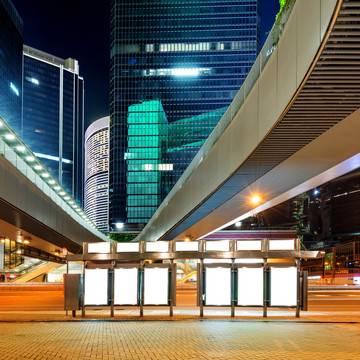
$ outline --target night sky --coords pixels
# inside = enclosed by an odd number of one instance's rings
[[[48,0],[12,0],[24,22],[24,44],[65,59],[71,57],[79,60],[80,75],[84,77],[85,87],[85,127],[98,118],[109,115],[109,68],[110,46],[110,0],[64,0],[60,1]],[[263,43],[275,20],[275,16],[279,9],[279,0],[261,0],[262,21],[261,26],[261,43]]]

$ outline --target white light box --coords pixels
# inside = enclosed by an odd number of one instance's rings
[[[146,252],[168,252],[169,250],[169,242],[165,241],[153,241],[149,242],[145,242],[145,246]]]
[[[123,243],[117,243],[117,250],[116,248],[117,253],[130,252],[139,252],[140,248],[139,247],[139,242],[127,242]]]
[[[255,250],[261,251],[261,240],[238,240],[237,243],[237,249],[238,251]]]
[[[175,243],[175,247],[176,251],[198,251],[199,245],[198,241],[191,241],[187,242],[179,241]]]
[[[238,295],[237,304],[241,306],[263,306],[263,268],[238,268]]]
[[[169,268],[144,268],[144,305],[169,305]]]
[[[237,258],[239,259],[235,259],[235,263],[238,264],[261,264],[265,261],[263,259],[251,258]]]
[[[203,262],[205,264],[231,264],[231,259],[204,259]]]
[[[88,243],[88,253],[110,253],[111,251],[111,243],[109,242],[99,242],[97,243]]]
[[[85,269],[84,297],[84,305],[108,305],[108,269]]]
[[[138,268],[119,268],[115,269],[114,276],[114,305],[138,305]]]
[[[269,243],[269,250],[294,250],[295,248],[295,240],[293,239],[291,240],[270,240]]]
[[[229,240],[208,240],[206,241],[205,242],[205,250],[208,251],[230,251],[230,245]]]
[[[216,306],[226,306],[231,305],[231,268],[215,268],[205,267],[205,305]]]
[[[272,267],[270,272],[271,280],[271,289],[270,306],[296,306],[297,302],[297,267],[276,268]]]

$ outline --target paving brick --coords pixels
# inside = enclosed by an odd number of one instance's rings
[[[358,343],[360,336],[360,324],[311,323],[289,322],[261,322],[209,321],[156,321],[110,322],[89,321],[85,322],[5,323],[0,324],[0,360],[31,359],[37,360],[54,359],[89,360],[96,359],[110,360],[117,359],[162,359],[167,360],[214,359],[293,359],[306,360],[319,358],[353,360],[358,352]]]

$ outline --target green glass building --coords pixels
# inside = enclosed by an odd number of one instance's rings
[[[128,145],[125,157],[128,165],[126,195],[126,207],[128,223],[145,223],[149,220],[160,204],[162,200],[162,187],[166,182],[167,173],[172,171],[172,165],[164,163],[165,156],[164,152],[167,148],[168,134],[168,123],[164,110],[160,101],[150,101],[136,104],[129,107],[127,120],[128,130]]]

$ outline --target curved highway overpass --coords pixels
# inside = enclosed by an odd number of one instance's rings
[[[95,227],[71,197],[52,177],[46,169],[9,126],[4,119],[0,116],[0,237],[7,237],[13,240],[22,242],[26,238],[31,240],[31,247],[52,254],[57,250],[65,247],[71,252],[76,253],[81,250],[83,242],[91,242],[106,241],[110,240]]]
[[[196,239],[229,225],[249,215],[266,209],[356,168],[360,166],[360,109],[360,51],[358,47],[360,36],[360,1],[350,0],[298,0],[292,9],[277,44],[271,34],[241,89],[209,138],[137,239],[146,241],[181,239],[187,236]],[[264,203],[258,208],[252,208],[248,201],[254,193],[264,195]]]

